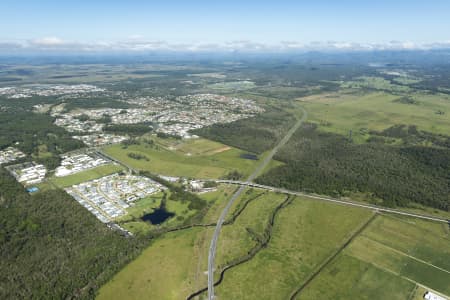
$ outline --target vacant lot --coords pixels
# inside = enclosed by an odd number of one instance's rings
[[[211,144],[200,139],[198,142],[189,142],[185,145],[169,146],[166,148],[160,145],[153,146],[144,144],[136,145],[132,145],[125,148],[121,145],[114,145],[105,148],[105,152],[115,158],[134,168],[164,175],[179,176],[199,178],[218,178],[234,170],[236,170],[245,175],[249,175],[260,161],[241,158],[240,156],[246,152],[217,143]],[[148,158],[148,160],[138,160],[129,157],[127,153],[133,153],[142,155]]]
[[[61,177],[56,177],[54,176],[48,179],[51,183],[61,188],[67,187],[87,181],[99,178],[108,175],[118,172],[122,171],[124,169],[120,165],[114,164],[109,164],[107,165],[100,166],[92,169],[67,176]]]

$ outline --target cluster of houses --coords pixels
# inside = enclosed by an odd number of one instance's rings
[[[5,164],[12,162],[13,162],[18,159],[26,157],[26,156],[24,153],[17,149],[12,147],[9,147],[1,151],[0,152],[0,165]]]
[[[98,133],[100,134],[95,134],[76,136],[72,136],[72,138],[80,140],[86,145],[90,147],[102,146],[103,145],[119,143],[128,139],[128,138],[129,137],[120,135],[112,134]]]
[[[61,177],[80,172],[89,169],[93,168],[109,163],[109,161],[102,157],[94,153],[87,154],[81,153],[83,154],[74,154],[66,155],[62,156],[61,164],[55,171],[55,176]]]
[[[105,124],[101,124],[94,122],[96,121],[88,120],[84,121],[80,120],[73,116],[69,114],[63,114],[57,117],[55,121],[55,125],[65,128],[68,132],[101,132],[104,125]]]
[[[211,125],[217,123],[227,123],[253,116],[264,111],[264,109],[257,105],[254,101],[235,97],[231,97],[213,94],[194,94],[174,98],[168,97],[140,97],[131,99],[121,100],[139,108],[118,109],[114,108],[82,109],[77,109],[69,112],[59,109],[52,109],[52,116],[56,117],[55,124],[62,127],[71,132],[101,133],[104,125],[104,124],[97,121],[106,117],[110,118],[110,122],[114,124],[125,124],[148,123],[154,124],[157,132],[188,138],[192,137],[189,131],[195,129]],[[88,119],[80,118],[82,115]]]
[[[14,87],[6,87],[0,88],[0,95],[4,95],[9,98],[12,99],[28,98],[35,95],[40,96],[54,96],[72,94],[78,94],[80,95],[88,93],[101,92],[105,91],[105,89],[97,87],[93,85],[84,84],[70,85],[64,85],[60,84],[56,85],[52,84],[35,84],[31,85],[26,85]]]
[[[112,223],[117,218],[127,214],[126,209],[132,205],[134,201],[144,198],[156,192],[166,189],[164,186],[146,177],[130,175],[125,175],[113,174],[101,178],[79,184],[66,189],[67,192],[77,201],[97,217],[101,221],[105,223]]]
[[[34,162],[28,162],[20,164],[12,165],[5,168],[16,178],[16,180],[26,186],[37,184],[43,181],[47,172],[47,170],[45,166],[41,164],[38,164]]]

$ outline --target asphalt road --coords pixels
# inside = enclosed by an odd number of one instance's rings
[[[223,210],[217,222],[213,236],[210,245],[208,257],[208,300],[214,300],[214,273],[215,257],[217,245],[217,241],[220,234],[221,228],[230,208],[234,202],[242,193],[246,186],[245,184],[242,184],[238,190],[234,193]],[[250,183],[264,170],[278,150],[286,144],[286,143],[307,118],[307,112],[302,109],[303,113],[302,117],[296,123],[287,133],[277,144],[263,160],[257,167],[254,171],[248,178],[246,182]]]
[[[353,201],[345,200],[321,196],[320,195],[308,194],[300,192],[258,184],[252,182],[246,181],[220,180],[214,180],[218,183],[223,183],[240,185],[242,189],[242,187],[251,187],[269,190],[275,192],[292,195],[305,197],[325,201],[332,202],[344,205],[354,206],[373,210],[383,212],[401,215],[417,218],[433,221],[439,222],[450,223],[450,219],[441,218],[433,216],[421,214],[411,213],[395,209],[392,209],[369,204],[361,203]]]

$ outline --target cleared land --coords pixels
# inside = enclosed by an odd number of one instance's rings
[[[87,181],[99,178],[108,175],[122,171],[124,169],[120,165],[114,164],[106,164],[108,165],[103,165],[92,169],[63,177],[56,177],[54,176],[48,179],[49,182],[53,184],[60,188],[63,188],[78,184]]]
[[[205,287],[207,283],[206,271],[207,267],[207,251],[214,227],[195,227],[189,229],[168,233],[158,239],[150,246],[135,260],[123,269],[109,282],[101,288],[98,299],[121,299],[125,298],[142,299],[184,299],[194,292]],[[232,209],[233,215],[237,214],[248,200],[263,195],[249,203],[236,219],[235,223],[224,227],[227,231],[222,242],[224,246],[235,237],[235,243],[226,245],[226,252],[218,252],[218,262],[224,263],[241,256],[255,244],[245,228],[253,228],[257,233],[261,231],[272,208],[286,196],[275,194],[265,194],[257,190],[249,190],[238,199],[237,204]],[[218,191],[201,195],[206,199],[213,203],[203,223],[215,222],[221,210],[221,204],[235,188],[222,185]],[[227,252],[232,250],[232,254]],[[235,246],[239,248],[232,249]]]
[[[407,104],[396,101],[405,96],[402,95],[395,95],[384,92],[372,92],[364,93],[363,92],[345,91],[329,94],[323,94],[299,98],[309,115],[309,121],[321,124],[320,129],[340,134],[347,136],[352,129],[352,137],[355,142],[364,142],[369,136],[367,130],[376,130],[380,131],[397,124],[416,125],[418,129],[440,134],[448,134],[450,131],[450,118],[445,114],[436,114],[439,111],[450,113],[450,96],[443,94],[431,95],[427,94],[413,93],[411,97],[416,104]]]
[[[419,300],[428,287],[445,295],[449,295],[450,289],[450,273],[449,269],[450,253],[448,246],[450,239],[448,226],[425,221],[383,215],[378,217],[332,262],[302,291],[297,299],[312,299],[321,296],[345,299],[357,295],[362,299],[384,298],[395,299],[405,299],[409,297]]]
[[[249,250],[258,244],[254,238],[263,236],[267,224],[271,213],[286,197],[285,195],[270,193],[264,193],[258,190],[247,190],[247,193],[241,197],[239,202],[243,205],[250,200],[233,224],[222,228],[218,242],[216,264],[218,270],[215,274],[217,280],[223,268],[231,263],[236,259],[248,254]],[[240,209],[239,205],[234,212],[235,215]]]
[[[200,178],[218,178],[225,175],[230,172],[236,170],[247,176],[254,169],[258,162],[257,160],[246,159],[240,157],[247,152],[234,148],[226,149],[226,145],[202,139],[194,140],[184,145],[162,145],[152,146],[144,144],[136,145],[132,145],[125,148],[121,145],[115,145],[107,147],[104,150],[107,154],[123,162],[127,165],[136,169],[144,170],[164,175]],[[148,158],[148,160],[143,159],[139,160],[129,157],[127,153],[133,153],[142,155]]]
[[[207,257],[206,252],[211,234],[213,229],[195,228],[166,234],[164,237],[157,240],[149,247],[135,260],[124,268],[109,282],[100,289],[97,299],[173,299],[175,300],[184,299],[197,288],[201,288],[206,282],[206,275],[203,273],[206,269],[206,261]],[[204,261],[204,268],[199,268],[199,262]]]
[[[296,199],[286,208],[281,210],[276,217],[271,240],[267,247],[262,250],[251,260],[228,271],[222,283],[216,289],[216,293],[221,299],[285,299],[328,257],[363,223],[371,216],[371,212],[355,208],[346,208],[341,206],[301,199]]]

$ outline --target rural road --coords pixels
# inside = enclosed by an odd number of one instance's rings
[[[221,228],[230,208],[234,202],[241,194],[246,187],[243,183],[238,190],[234,193],[221,213],[216,225],[214,233],[211,242],[209,250],[208,259],[208,300],[214,300],[214,264],[218,238],[221,230]],[[296,123],[287,133],[277,144],[263,160],[257,167],[254,171],[248,178],[246,182],[251,183],[265,168],[280,148],[284,146],[291,137],[307,118],[307,112],[302,109],[302,117]]]

